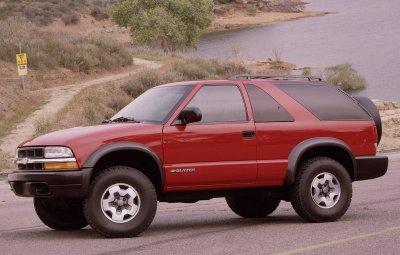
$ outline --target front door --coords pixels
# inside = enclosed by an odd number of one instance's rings
[[[164,162],[166,177],[167,191],[185,190],[186,188],[195,189],[222,188],[231,188],[255,182],[257,173],[255,128],[254,123],[249,121],[243,97],[243,88],[241,84],[204,85],[197,87],[197,91],[186,107],[198,107],[202,114],[202,121],[184,125],[175,125],[165,126],[163,134],[164,156]]]

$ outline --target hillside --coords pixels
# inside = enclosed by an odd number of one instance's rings
[[[166,55],[157,49],[133,46],[128,29],[120,28],[112,23],[107,14],[107,6],[116,0],[68,0],[64,1],[22,0],[7,0],[0,3],[0,142],[26,120],[32,120],[29,136],[35,135],[54,130],[80,125],[88,125],[96,123],[116,112],[139,93],[149,86],[173,81],[215,78],[226,78],[233,74],[248,72],[263,73],[277,72],[288,73],[297,66],[273,58],[267,61],[239,61],[232,48],[232,62],[223,62],[212,60],[187,59],[179,54]],[[213,23],[205,32],[210,32],[289,20],[325,14],[304,12],[304,2],[297,0],[215,0]],[[85,84],[101,77],[118,75],[136,69],[132,62],[133,56],[162,62],[165,66],[159,71],[145,73],[147,77],[140,76],[124,82],[100,84],[94,87],[84,89],[81,93],[65,96],[67,100],[48,116],[33,118],[35,112],[42,110],[51,100],[53,91],[70,84]],[[400,148],[398,129],[398,109],[385,109],[391,103],[383,103],[382,108],[385,128],[382,149]],[[28,74],[24,91],[22,90],[16,68],[15,55],[19,50],[19,43],[28,55]],[[9,154],[20,140],[17,131],[13,144],[8,146],[7,153],[0,151],[0,169],[12,166]],[[88,104],[70,104],[69,99],[73,101],[84,102],[88,100]],[[115,96],[110,99],[109,95],[114,92]]]

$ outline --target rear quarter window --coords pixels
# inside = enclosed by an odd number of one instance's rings
[[[255,122],[290,122],[294,120],[290,114],[273,98],[263,90],[255,85],[249,84],[245,84],[245,87],[250,99],[251,106],[253,111],[254,119]]]
[[[283,91],[294,99],[318,118],[318,119],[326,121],[341,120],[370,120],[371,118],[368,113],[353,100],[349,95],[332,85],[323,82],[313,83],[281,82],[277,80],[274,84]]]

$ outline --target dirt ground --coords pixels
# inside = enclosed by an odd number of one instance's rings
[[[13,132],[1,140],[0,149],[3,153],[13,156],[15,150],[21,142],[31,138],[35,132],[35,119],[45,116],[51,116],[55,114],[67,104],[77,94],[84,88],[94,85],[127,78],[135,73],[139,69],[136,67],[145,68],[156,68],[161,67],[159,63],[154,62],[141,59],[134,59],[135,66],[131,67],[131,70],[117,74],[110,75],[95,79],[80,83],[46,89],[41,90],[41,93],[48,95],[48,102],[32,114],[23,122],[19,124]]]
[[[380,112],[382,122],[383,130],[383,134],[381,142],[379,146],[379,150],[383,151],[384,150],[396,150],[400,149],[400,102],[394,102],[378,100],[374,100],[375,105],[376,105]]]

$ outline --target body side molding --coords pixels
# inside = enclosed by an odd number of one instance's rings
[[[342,141],[338,139],[329,137],[319,137],[317,138],[312,138],[304,141],[296,145],[289,155],[288,160],[288,164],[287,171],[284,182],[284,185],[289,185],[293,184],[295,180],[296,170],[298,166],[299,160],[303,155],[304,153],[313,148],[318,147],[327,147],[327,146],[339,148],[343,150],[348,154],[352,161],[352,165],[354,170],[354,176],[351,177],[357,176],[356,170],[357,172],[356,162],[353,154],[350,148]]]

